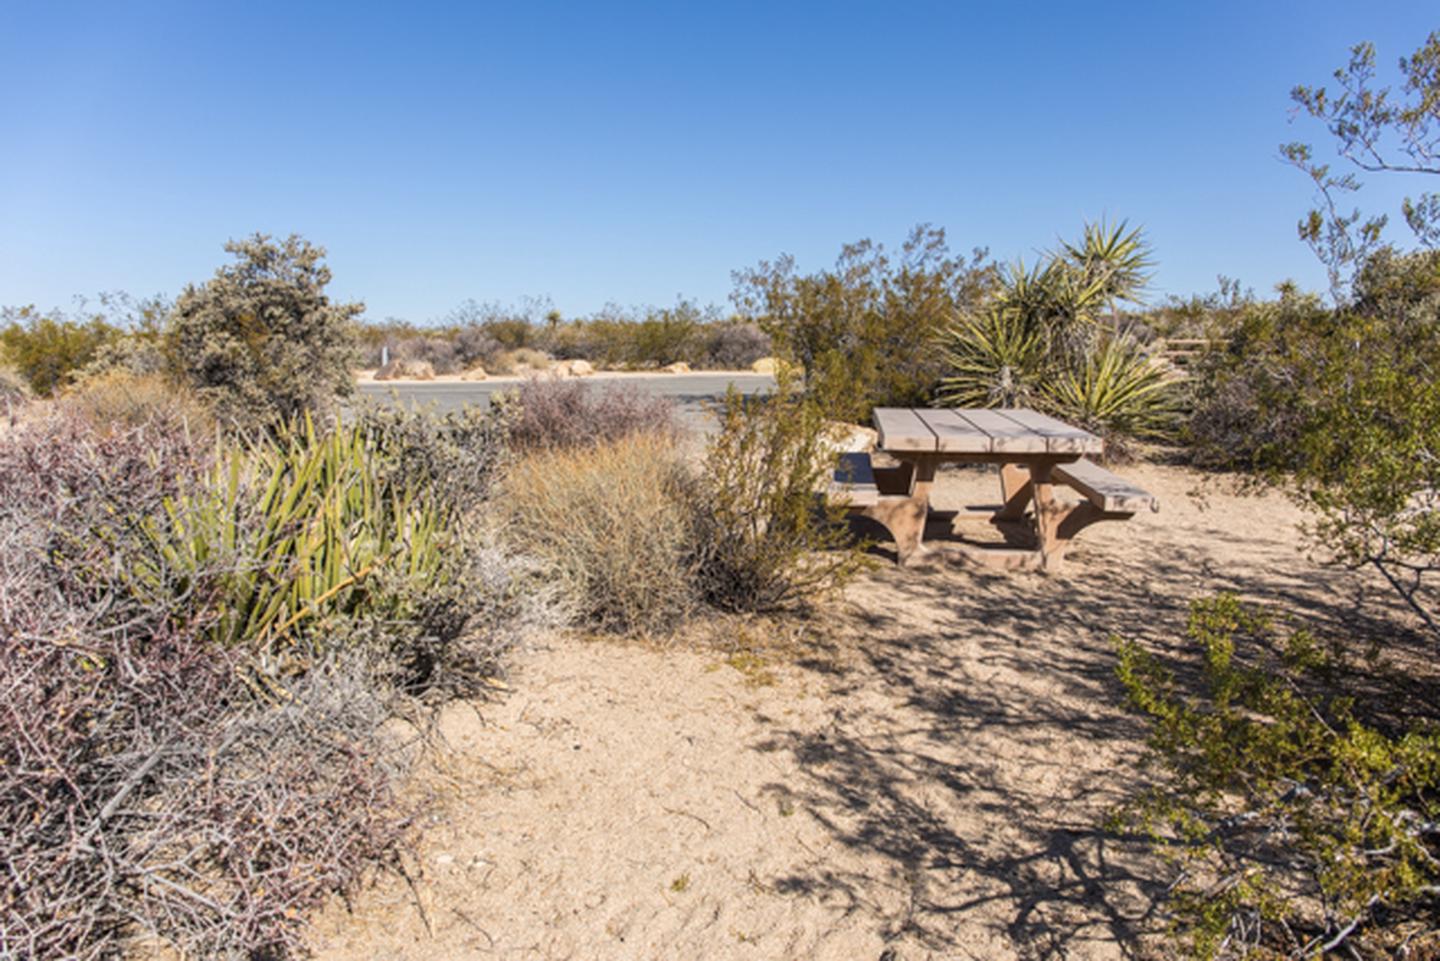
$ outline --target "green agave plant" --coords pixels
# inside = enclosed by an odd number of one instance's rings
[[[151,561],[138,565],[134,576],[149,589],[183,590],[208,585],[219,593],[213,636],[224,645],[242,645],[256,654],[255,673],[261,678],[272,678],[303,669],[312,644],[317,644],[328,619],[338,615],[401,615],[395,593],[371,589],[381,573],[413,583],[435,577],[442,569],[448,519],[440,506],[422,492],[384,483],[373,459],[381,456],[363,428],[339,426],[322,435],[307,417],[303,424],[264,444],[223,457],[206,488],[166,503],[163,517],[149,519],[144,526],[155,553]]]
[[[1037,384],[1043,382],[1047,366],[1047,345],[1042,332],[1026,323],[1022,314],[998,304],[979,314],[962,317],[950,326],[942,341],[943,358],[952,373],[941,380],[938,396],[941,402],[957,406],[1020,406],[1030,400]]]
[[[1110,437],[1117,436],[1162,438],[1170,434],[1177,421],[1179,401],[1174,373],[1153,361],[1132,338],[1113,336],[1100,343],[1092,354],[1081,363],[1058,371],[1044,384],[1042,399],[1044,406],[1063,419]]]

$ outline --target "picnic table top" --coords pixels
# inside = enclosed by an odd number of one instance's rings
[[[876,408],[873,413],[880,449],[895,452],[931,452],[962,455],[999,453],[1077,455],[1100,454],[1103,450],[1103,440],[1096,435],[1039,412],[1023,408],[988,409],[978,408]]]

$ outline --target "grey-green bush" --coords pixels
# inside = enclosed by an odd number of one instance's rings
[[[179,375],[213,404],[221,417],[235,423],[269,425],[293,419],[306,412],[325,412],[354,389],[349,364],[353,352],[354,320],[364,309],[361,303],[333,303],[324,291],[332,276],[323,259],[326,251],[293,234],[281,243],[261,234],[226,244],[225,250],[235,255],[235,263],[221,267],[206,285],[188,287],[176,302],[165,345]]]

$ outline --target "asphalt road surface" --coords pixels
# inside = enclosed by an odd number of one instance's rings
[[[678,406],[683,421],[703,428],[710,422],[709,407],[722,399],[731,384],[747,396],[766,392],[774,388],[774,377],[762,374],[697,372],[685,374],[607,376],[602,373],[581,380],[590,390],[617,386],[628,387],[671,399]],[[357,385],[360,396],[387,399],[406,405],[432,406],[444,412],[468,405],[488,408],[492,394],[519,386],[515,379],[471,382],[409,382],[399,384],[368,382]]]

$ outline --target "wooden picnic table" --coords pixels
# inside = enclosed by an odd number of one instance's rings
[[[1071,540],[1080,529],[1101,520],[1126,519],[1144,507],[1156,508],[1155,498],[1085,458],[1103,453],[1104,441],[1096,435],[1030,409],[876,408],[872,416],[878,435],[876,449],[893,463],[890,467],[865,455],[847,455],[831,493],[884,525],[895,539],[899,563],[907,565],[929,553],[924,527],[932,515],[930,498],[937,468],[944,463],[998,464],[1002,503],[986,514],[1006,538],[1005,546],[962,549],[969,559],[988,566],[1058,569]],[[1077,504],[1056,498],[1054,488],[1057,483],[1076,489],[1084,498]]]

